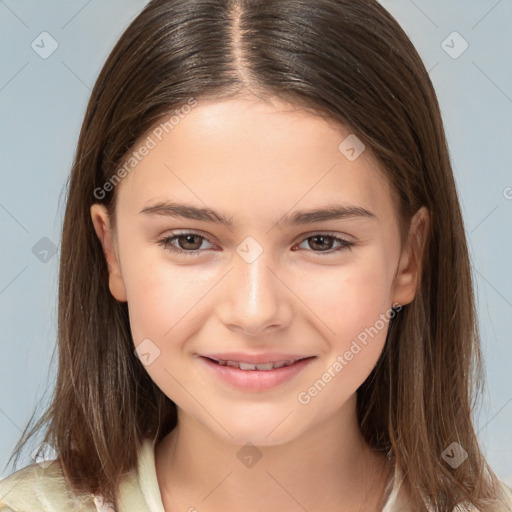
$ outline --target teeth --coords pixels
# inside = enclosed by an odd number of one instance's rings
[[[296,361],[293,360],[288,360],[290,361],[282,361],[274,363],[274,368],[280,368],[284,366],[292,364],[292,363]]]
[[[265,371],[273,369],[277,367],[273,364],[275,363],[267,363],[265,364],[259,364],[255,365],[256,369]],[[243,369],[242,367],[241,369]]]
[[[233,361],[218,360],[217,363],[223,366],[228,366],[238,368],[242,370],[254,370],[267,371],[291,365],[298,360],[291,360],[272,362],[259,364],[255,364],[243,362]]]
[[[258,367],[262,365],[259,365],[247,363],[241,362],[236,366],[239,366],[240,369],[245,370],[255,370],[256,368],[260,369],[262,369]]]

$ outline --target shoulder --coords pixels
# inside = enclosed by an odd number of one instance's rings
[[[0,512],[58,512],[66,510],[89,512],[97,512],[92,495],[78,496],[70,491],[57,460],[45,462],[41,464],[35,463],[18,470],[0,481]]]

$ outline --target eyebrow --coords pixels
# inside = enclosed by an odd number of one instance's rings
[[[377,219],[376,215],[370,211],[362,207],[350,205],[332,204],[320,209],[314,209],[298,211],[290,215],[286,215],[276,221],[275,224],[280,226],[285,225],[295,226],[313,223],[321,221],[337,220],[351,218],[360,218]],[[232,220],[225,215],[209,208],[199,208],[192,205],[165,201],[143,208],[139,213],[150,215],[159,215],[179,218],[183,218],[220,224],[233,231],[234,226]]]

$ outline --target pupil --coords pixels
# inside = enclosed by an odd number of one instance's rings
[[[320,240],[319,245],[325,245],[321,248],[327,249],[330,247],[325,247],[326,242],[325,240],[330,238],[332,237],[326,236],[315,236],[314,238],[313,236],[314,244],[314,245],[318,245],[316,242],[316,240]],[[331,244],[326,244],[329,245]]]
[[[191,234],[189,235],[183,235],[182,238],[184,238],[186,240],[186,244],[190,244],[194,245],[194,238],[199,238],[198,235]],[[193,247],[194,250],[197,247]],[[190,247],[186,247],[189,248],[190,250]],[[196,244],[197,246],[197,241]]]

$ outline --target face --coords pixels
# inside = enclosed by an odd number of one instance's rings
[[[94,226],[108,257],[110,290],[117,300],[127,301],[133,341],[148,373],[163,392],[177,404],[181,416],[192,418],[219,436],[233,442],[267,445],[287,442],[342,412],[377,362],[383,348],[394,303],[405,305],[414,298],[418,266],[409,249],[402,247],[392,193],[368,147],[355,159],[361,148],[343,127],[275,100],[271,103],[248,97],[199,103],[171,129],[153,132],[141,142],[151,149],[117,186],[116,229],[111,231],[104,207],[96,204],[91,209]]]

